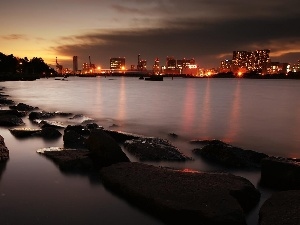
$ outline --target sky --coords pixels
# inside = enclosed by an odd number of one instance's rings
[[[147,61],[147,67],[151,68],[156,57],[160,59],[160,65],[165,65],[167,56],[177,59],[189,59],[194,58],[200,68],[218,68],[222,60],[232,59],[232,51],[252,51],[260,49],[270,49],[271,61],[287,62],[295,65],[300,58],[300,31],[299,27],[300,15],[300,0],[162,0],[21,0],[0,1],[0,52],[7,55],[12,54],[17,57],[30,59],[34,57],[43,58],[46,63],[55,68],[56,63],[56,56],[59,64],[66,68],[72,68],[72,57],[77,55],[79,64],[89,62],[89,55],[92,63],[103,68],[109,68],[109,60],[113,57],[125,57],[127,69],[132,65],[137,65],[138,54]]]

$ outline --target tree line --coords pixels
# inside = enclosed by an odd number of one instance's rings
[[[27,57],[22,58],[16,57],[12,54],[8,55],[6,55],[0,52],[0,80],[18,80],[31,79],[35,79],[43,77],[54,76],[58,74],[55,70],[45,63],[43,59],[38,57],[33,57],[32,59],[28,59]]]

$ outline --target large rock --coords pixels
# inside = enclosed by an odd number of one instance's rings
[[[17,105],[9,106],[10,109],[15,109],[19,111],[30,111],[38,109],[38,107],[34,107],[23,103],[18,103]]]
[[[105,167],[100,170],[102,180],[105,186],[126,199],[132,203],[157,216],[167,224],[194,224],[217,225],[246,225],[245,217],[245,213],[256,205],[260,198],[260,193],[250,182],[244,178],[225,173],[205,173],[193,171],[188,172],[153,166],[135,162],[133,163],[120,163]]]
[[[281,190],[300,189],[300,162],[290,159],[279,157],[269,157],[262,160],[261,167],[261,182],[260,180],[261,185],[272,188]]]
[[[110,136],[104,131],[101,129],[94,129],[93,131],[92,129],[90,136],[87,138],[86,143],[87,148],[91,151],[93,157],[97,158],[97,159],[101,165],[110,165],[114,163],[123,162],[129,162],[130,160],[122,150],[118,143]]]
[[[294,190],[292,191],[287,191],[277,192],[273,194],[270,198],[265,201],[260,209],[259,214],[259,225],[300,225],[300,190]]]
[[[45,148],[39,149],[38,148],[37,153],[41,154],[50,159],[63,171],[67,172],[71,171],[82,172],[93,170],[95,169],[93,160],[90,157],[90,151],[82,149],[61,148],[59,147],[51,147],[49,148]]]
[[[14,115],[0,115],[0,126],[4,126],[8,127],[15,126],[20,126],[25,124],[22,119],[22,118],[19,117]]]
[[[86,148],[86,138],[80,134],[73,130],[72,130],[69,129],[64,131],[63,139],[64,143],[64,147],[71,148],[75,148],[79,149],[82,148]]]
[[[34,134],[39,132],[42,130],[39,128],[32,128],[23,127],[19,128],[12,128],[8,130],[12,133],[11,134],[18,138],[32,137],[33,135]]]
[[[143,137],[145,138],[140,138],[136,139],[128,140],[124,142],[124,146],[128,151],[128,152],[132,154],[140,160],[143,161],[183,161],[192,160],[191,158],[186,156],[182,153],[181,153],[177,147],[171,144],[168,140],[164,139],[157,138],[151,137]]]
[[[118,142],[122,143],[128,140],[137,139],[143,137],[142,135],[139,135],[131,133],[119,131],[111,130],[103,130],[107,133],[112,137]]]
[[[0,134],[0,163],[7,161],[9,158],[9,151],[6,146],[4,140],[4,139]]]
[[[204,158],[227,167],[236,168],[260,168],[262,159],[268,157],[268,155],[250,150],[245,150],[241,148],[233,146],[218,140],[203,140],[202,142],[198,141],[197,143],[204,144],[203,148],[198,148],[193,150],[194,153]]]

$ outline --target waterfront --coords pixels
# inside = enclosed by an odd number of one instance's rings
[[[163,82],[152,82],[140,80],[136,78],[114,77],[102,77],[88,78],[70,77],[65,81],[51,79],[41,79],[29,82],[19,81],[1,83],[5,88],[5,93],[10,95],[13,100],[35,106],[47,111],[62,111],[85,115],[93,119],[105,128],[118,130],[158,137],[167,138],[185,154],[194,157],[196,161],[185,163],[154,163],[152,164],[208,171],[225,170],[215,165],[208,164],[192,154],[192,149],[198,147],[187,143],[193,139],[218,139],[236,146],[261,152],[271,155],[300,158],[299,144],[300,120],[299,88],[300,84],[299,80],[260,80],[238,79],[203,79],[165,78]],[[61,173],[53,163],[37,154],[36,150],[43,147],[63,146],[62,138],[56,141],[45,141],[37,138],[17,140],[5,128],[1,128],[1,133],[10,152],[10,158],[1,176],[1,200],[0,208],[4,217],[4,224],[21,224],[25,221],[42,224],[52,224],[58,221],[62,224],[98,224],[101,220],[102,224],[133,224],[161,224],[160,222],[138,210],[105,190],[96,176],[88,177]],[[255,186],[259,187],[259,171],[236,171],[229,171],[248,178]],[[248,225],[257,223],[257,208],[248,217]],[[260,188],[262,192],[262,201],[269,196],[270,191]],[[174,139],[167,134],[176,133],[179,137]],[[27,126],[34,126],[29,121],[25,119]]]

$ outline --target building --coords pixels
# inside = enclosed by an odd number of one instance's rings
[[[159,75],[161,71],[160,70],[160,66],[159,62],[160,64],[159,58],[156,58],[154,62],[154,64],[152,68],[153,70],[153,74],[158,75]]]
[[[177,60],[173,57],[167,57],[166,62],[166,66],[162,67],[162,73],[169,75],[179,75],[180,73],[180,69],[177,68]]]
[[[219,71],[220,73],[224,73],[231,72],[232,66],[232,60],[230,60],[226,59],[226,60],[221,61],[221,63]]]
[[[73,56],[73,72],[75,75],[78,71],[78,57],[77,56]]]
[[[110,69],[113,70],[125,70],[126,66],[125,68],[125,57],[119,57],[115,58],[110,58]]]

